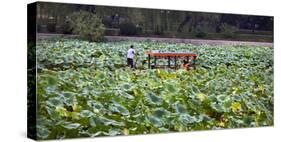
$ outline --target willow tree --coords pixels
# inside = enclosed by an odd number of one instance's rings
[[[217,29],[215,28],[219,22],[220,18],[220,14],[208,13],[201,13],[189,12],[185,12],[185,17],[181,23],[179,24],[177,32],[181,32],[185,31],[183,29],[186,27],[184,26],[188,26],[187,31],[190,32],[197,32],[195,31],[199,29],[197,28],[203,28],[198,30],[203,30],[207,32],[213,32]]]

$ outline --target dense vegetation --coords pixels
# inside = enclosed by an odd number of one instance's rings
[[[73,31],[74,32],[80,36],[80,38],[85,39],[91,42],[92,41],[98,42],[103,40],[105,28],[100,18],[93,14],[89,12],[83,11],[78,11],[80,12],[75,12],[71,14],[69,19],[70,27]]]
[[[37,19],[38,23],[38,32],[43,33],[49,32],[54,33],[72,33],[71,29],[64,27],[69,27],[66,18],[74,12],[85,11],[94,14],[102,19],[102,23],[106,26],[106,35],[122,35],[145,36],[170,37],[185,38],[194,38],[217,39],[227,39],[259,41],[273,41],[273,17],[269,16],[238,15],[234,14],[223,14],[217,13],[197,12],[156,9],[135,8],[119,7],[88,5],[53,3],[39,2],[38,5]]]
[[[56,41],[42,40],[37,43],[37,85],[38,104],[37,135],[39,139],[51,139],[60,138],[108,136],[170,132],[248,127],[268,126],[273,125],[273,49],[265,47],[229,46],[198,46],[183,44],[159,43],[150,41],[140,42],[90,43],[85,41],[60,39]],[[165,69],[147,69],[146,58],[144,52],[149,50],[172,51],[182,51],[198,53],[197,69],[188,71],[181,69],[177,70]],[[138,53],[136,59],[137,63],[135,71],[126,66],[126,51],[132,43]],[[163,64],[164,60],[158,62]]]

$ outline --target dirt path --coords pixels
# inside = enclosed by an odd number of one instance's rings
[[[142,41],[149,40],[162,42],[175,43],[182,43],[198,45],[205,45],[203,44],[212,45],[245,45],[258,46],[262,46],[273,47],[273,43],[269,42],[259,42],[241,41],[237,41],[219,40],[212,40],[194,39],[189,39],[171,38],[166,38],[148,37],[138,37],[120,36],[105,36],[105,38],[109,41],[122,41],[127,40],[138,41]],[[37,33],[37,38],[40,39],[47,38],[55,36],[72,37],[76,37],[76,35],[72,35],[54,34],[49,34],[39,33],[38,35]]]

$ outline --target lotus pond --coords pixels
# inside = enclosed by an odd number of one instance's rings
[[[175,132],[232,128],[269,126],[273,126],[273,48],[265,47],[235,46],[209,46],[205,45],[199,46],[185,44],[167,43],[162,43],[150,41],[136,42],[129,41],[98,43],[93,43],[77,40],[61,39],[59,40],[41,40],[37,42],[36,52],[37,56],[37,135],[38,139],[58,139],[78,137],[88,137],[145,134],[169,132]],[[187,71],[183,69],[176,70],[168,69],[148,69],[145,52],[149,50],[191,52],[199,54],[195,69]],[[126,55],[128,47],[133,44],[137,53],[136,58],[136,69],[132,70],[126,66]],[[165,61],[159,61],[160,65]]]

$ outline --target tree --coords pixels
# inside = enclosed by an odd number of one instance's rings
[[[177,31],[179,32],[183,32],[183,29],[185,25],[188,25],[188,32],[195,32],[199,30],[207,32],[211,32],[215,31],[215,28],[219,20],[220,16],[219,14],[205,13],[201,13],[187,12],[185,13],[185,17],[183,20],[179,25]],[[197,29],[199,28],[205,28],[203,29]]]
[[[190,15],[186,15],[184,19],[180,24],[178,27],[177,31],[180,32],[182,32],[183,28],[191,19]]]
[[[104,36],[105,27],[104,26],[102,23],[101,19],[94,14],[84,11],[80,11],[78,12],[74,12],[70,17],[70,24],[73,29],[74,32],[80,35],[81,38],[91,41],[95,41],[98,42],[103,40]]]

